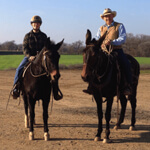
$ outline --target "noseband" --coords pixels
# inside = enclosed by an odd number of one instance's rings
[[[46,72],[45,72],[47,76],[50,76],[50,74],[47,67],[47,62],[46,64],[47,61],[46,60],[47,56],[46,58],[46,53],[48,53],[48,51],[45,51],[43,52],[42,63],[44,67]]]

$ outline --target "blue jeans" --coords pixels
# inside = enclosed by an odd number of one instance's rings
[[[125,74],[125,76],[127,80],[127,81],[130,85],[132,82],[132,81],[131,66],[127,58],[122,49],[116,49],[118,50],[114,50],[112,51],[117,52],[118,56],[118,60],[120,65],[121,65],[121,67],[123,70]]]
[[[16,84],[19,79],[22,75],[24,66],[25,66],[28,61],[28,57],[25,56],[24,58],[16,70],[16,72],[14,80],[14,86]]]

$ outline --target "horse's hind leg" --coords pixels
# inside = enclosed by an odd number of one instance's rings
[[[125,96],[123,95],[121,95],[120,98],[121,107],[121,111],[120,116],[118,122],[117,122],[115,127],[113,128],[115,129],[119,129],[121,124],[122,123],[123,123],[125,116],[126,108],[127,104],[127,100]]]
[[[106,122],[106,127],[105,136],[103,142],[103,143],[107,143],[111,142],[109,138],[110,132],[110,126],[111,112],[113,100],[113,96],[112,98],[107,98],[107,103],[105,116]]]
[[[44,129],[44,140],[47,141],[48,141],[50,136],[48,132],[49,131],[48,128],[48,112],[49,100],[43,100],[43,115]]]
[[[25,115],[25,128],[29,128],[29,123],[28,110],[28,105],[27,98],[24,94],[23,96],[24,103]]]

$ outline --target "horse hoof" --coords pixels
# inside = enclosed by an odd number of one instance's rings
[[[129,128],[130,131],[134,131],[135,129],[135,127],[131,126]]]
[[[121,129],[121,127],[116,125],[117,126],[114,126],[115,131],[116,130]]]
[[[101,137],[96,137],[95,136],[94,141],[101,141]]]
[[[113,142],[109,139],[103,139],[103,141],[104,145],[105,143],[109,143]]]
[[[29,132],[29,140],[34,140],[34,133],[33,132]]]
[[[50,136],[48,132],[45,132],[44,135],[44,140],[47,141],[49,140]]]

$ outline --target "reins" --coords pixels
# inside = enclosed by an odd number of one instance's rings
[[[45,51],[44,50],[43,55],[42,63],[45,69],[45,72],[40,74],[35,75],[35,73],[34,75],[31,67],[32,67],[32,62],[27,66],[26,71],[29,66],[30,68],[30,72],[32,76],[36,78],[39,77],[46,75],[49,76],[49,74],[46,63],[46,55],[45,54],[49,51]]]
[[[44,50],[43,55],[42,63],[45,69],[45,72],[40,74],[35,75],[35,73],[34,75],[31,67],[33,63],[34,62],[30,62],[25,68],[23,72],[22,78],[23,77],[24,77],[26,72],[29,67],[30,67],[30,73],[33,77],[37,78],[45,75],[49,76],[50,74],[48,71],[46,63],[46,55],[45,54],[49,51],[45,51]],[[7,110],[10,98],[12,92],[14,88],[15,87],[13,87],[10,92],[8,100],[6,106],[6,110]],[[20,98],[19,100],[19,104],[17,105],[20,105]],[[53,94],[52,96],[52,102],[53,100]],[[52,104],[53,106],[53,101]],[[51,93],[53,93],[52,91]],[[52,109],[52,105],[51,108]],[[52,112],[52,110],[50,111]],[[50,81],[51,83],[51,80]]]
[[[107,65],[105,71],[102,75],[99,75],[95,72],[98,80],[100,81],[106,74],[108,72],[108,68],[110,63],[110,57],[108,55]],[[98,60],[99,62],[99,59]]]
[[[45,72],[41,74],[36,75],[34,74],[33,73],[31,66],[30,64],[30,73],[33,77],[37,78],[42,76],[47,75],[47,72]]]

